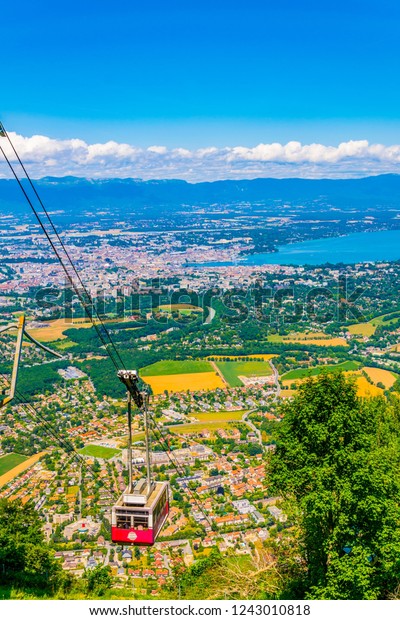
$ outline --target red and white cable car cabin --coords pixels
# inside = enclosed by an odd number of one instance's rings
[[[152,545],[156,540],[158,534],[163,526],[169,511],[168,482],[152,482],[149,493],[148,482],[144,479],[140,479],[129,493],[129,487],[112,508],[111,536],[113,542],[140,545]]]

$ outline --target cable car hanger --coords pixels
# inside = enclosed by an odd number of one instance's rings
[[[127,451],[128,471],[128,486],[117,502],[112,508],[111,529],[111,537],[113,542],[141,545],[152,545],[156,540],[158,534],[164,524],[169,512],[169,482],[154,482],[152,475],[150,451],[150,435],[148,405],[148,393],[139,390],[139,376],[136,370],[119,370],[118,377],[127,389],[128,431],[128,447]],[[146,464],[146,478],[133,483],[132,446],[132,400],[143,413],[144,417]]]
[[[14,357],[13,367],[10,385],[10,390],[8,396],[5,396],[4,391],[0,396],[0,408],[4,407],[14,399],[16,388],[22,350],[23,338],[25,336],[34,344],[43,350],[58,358],[63,358],[63,355],[62,355],[39,342],[26,330],[25,322],[25,315],[20,315],[18,323],[5,326],[0,328],[0,333],[13,330],[17,330],[17,339]]]
[[[125,512],[130,510],[130,524],[125,513],[124,525],[131,525],[129,532],[118,532],[112,527],[112,538],[126,542],[136,542],[136,544],[153,544],[168,515],[169,509],[169,484],[165,482],[153,482],[151,472],[148,405],[148,396],[138,389],[139,378],[137,372],[127,370],[111,336],[94,306],[93,301],[70,257],[68,251],[58,233],[4,126],[0,122],[0,138],[7,139],[50,225],[48,230],[21,182],[10,160],[0,145],[0,150],[21,190],[60,263],[72,288],[74,289],[117,371],[118,377],[127,388],[128,402],[128,458],[129,480],[126,492],[112,509],[113,518],[118,513],[118,525],[121,525],[121,507],[125,506]],[[132,459],[132,422],[131,411],[132,399],[144,416],[146,444],[146,462],[147,476],[145,481],[139,481],[133,488]],[[66,258],[67,266],[64,262],[62,255]],[[15,393],[16,378],[13,386]],[[113,352],[109,349],[110,344]]]
[[[34,215],[65,273],[70,284],[79,298],[86,313],[104,346],[105,350],[117,370],[118,378],[127,386],[128,398],[128,454],[131,454],[131,407],[132,399],[144,415],[146,450],[147,479],[140,481],[133,488],[132,469],[132,459],[128,457],[128,469],[130,470],[128,492],[120,498],[112,510],[112,529],[115,522],[114,536],[117,540],[137,544],[153,544],[168,515],[169,509],[169,484],[165,482],[153,482],[151,474],[149,431],[148,395],[138,389],[139,378],[137,371],[128,371],[106,326],[97,311],[90,294],[84,284],[55,226],[11,140],[1,121],[0,123],[0,138],[7,139],[51,227],[51,232],[47,229],[7,155],[0,144],[0,150]],[[192,491],[188,489],[197,506],[211,527],[208,517],[199,504]],[[166,449],[166,454],[178,474],[180,468]],[[164,444],[158,423],[153,419],[154,424],[160,435],[160,444]],[[65,255],[68,265],[66,266],[61,254]],[[123,527],[117,527],[118,524],[129,526],[128,530]],[[51,350],[37,342],[38,345],[51,352]],[[122,516],[126,517],[125,522],[120,521]],[[62,250],[56,248],[57,243]],[[122,512],[125,507],[126,513]]]

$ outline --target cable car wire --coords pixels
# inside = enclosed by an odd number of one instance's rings
[[[159,433],[159,438],[158,440],[161,446],[163,446],[166,453],[167,457],[177,472],[181,477],[185,477],[185,472],[182,470],[180,470],[180,466],[175,462],[171,456],[168,445],[165,442],[162,437],[161,429],[153,416],[149,416],[156,427]],[[194,495],[199,495],[188,486],[187,485],[186,490],[189,494],[195,503],[200,512],[202,513],[209,526],[212,527],[212,523],[208,517],[204,510]],[[153,430],[154,434],[155,434],[154,428]]]
[[[62,240],[30,177],[17,152],[4,126],[0,122],[1,135],[5,135],[18,161],[21,166],[28,181],[45,214],[47,219],[71,266],[85,294],[87,299],[85,300],[69,272],[49,233],[43,223],[36,209],[26,191],[11,162],[0,145],[0,150],[42,230],[64,271],[71,286],[74,290],[80,300],[89,319],[95,328],[98,335],[104,346],[106,351],[117,370],[121,367],[125,369],[125,365],[109,332],[98,313],[91,296],[84,285]],[[169,460],[179,475],[183,476],[184,472],[180,471],[178,464],[174,461],[170,454],[167,445],[166,453]],[[195,497],[191,489],[187,486],[187,490],[211,527],[211,523]],[[92,311],[93,309],[108,341],[107,343],[98,324],[93,319]],[[166,447],[158,425],[153,417],[153,422],[159,431],[160,443]],[[118,362],[109,349],[109,344],[113,348]],[[73,446],[72,447],[75,453],[82,459]]]
[[[89,292],[85,286],[51,218],[13,144],[7,132],[2,124],[0,124],[0,129],[7,139],[13,150],[24,172],[26,177],[36,196],[57,239],[60,244],[77,279],[83,290],[86,300],[79,289],[65,265],[50,235],[39,216],[37,211],[21,182],[10,160],[0,145],[0,150],[12,173],[46,237],[51,246],[65,273],[70,284],[80,300],[88,317],[97,331],[98,335],[110,356],[116,369],[125,368],[125,365],[107,328],[99,315],[92,298]],[[109,344],[113,348],[118,361],[115,360],[108,350]],[[98,325],[93,319],[93,309],[102,328],[103,335]],[[108,344],[105,339],[103,333],[108,338]]]
[[[84,465],[87,470],[92,474],[93,478],[99,479],[97,474],[82,456],[76,449],[72,442],[61,437],[58,432],[51,424],[31,403],[27,401],[27,397],[22,394],[19,390],[16,389],[15,396],[18,406],[25,410],[28,416],[35,421],[39,418],[40,423],[44,429],[67,454],[71,454],[80,465]],[[9,386],[10,383],[4,374],[0,374],[0,376]],[[113,501],[117,495],[110,492],[111,498]]]

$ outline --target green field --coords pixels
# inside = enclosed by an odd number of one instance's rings
[[[141,442],[145,440],[145,434],[144,432],[140,432],[138,433],[134,433],[132,436],[132,441],[133,443],[137,442]]]
[[[68,339],[66,339],[61,341],[56,341],[52,346],[58,350],[63,350],[71,348],[77,345],[75,343]]]
[[[159,310],[167,314],[170,314],[175,311],[182,315],[189,315],[193,313],[201,313],[202,309],[199,307],[193,306],[189,304],[188,305],[182,304],[173,304],[171,305],[162,305],[158,307]]]
[[[206,361],[182,360],[178,361],[174,360],[163,360],[145,367],[140,371],[140,375],[144,377],[149,376],[157,376],[181,374],[188,374],[206,372],[212,372],[213,369],[210,363]]]
[[[216,362],[216,365],[221,372],[230,387],[239,387],[243,385],[238,376],[252,377],[253,376],[257,377],[270,375],[272,372],[271,368],[267,362],[261,361],[249,361],[239,362],[230,361],[226,362]]]
[[[185,310],[201,312],[202,310],[201,308],[192,304],[188,304],[182,303],[180,304],[168,304],[160,305],[158,308],[161,310],[168,311],[168,313],[171,309],[172,311],[177,310]]]
[[[362,323],[357,323],[347,326],[348,331],[353,335],[368,336],[368,337],[374,334],[377,327],[381,325],[388,326],[399,322],[399,311],[393,311],[393,312],[375,317],[367,322]]]
[[[86,446],[80,450],[79,449],[80,454],[96,458],[109,459],[115,456],[121,452],[119,449],[111,448],[92,444]]]
[[[72,485],[67,488],[67,495],[77,495],[79,491],[79,486],[77,485]]]
[[[220,429],[226,429],[230,427],[229,422],[225,421],[211,420],[207,422],[196,422],[188,424],[179,424],[167,427],[171,433],[178,434],[196,434],[204,430],[208,430],[213,433]]]
[[[325,371],[331,372],[346,371],[352,371],[356,370],[360,367],[360,363],[352,361],[348,361],[333,365],[322,365],[314,367],[306,368],[299,368],[288,372],[281,376],[282,381],[299,379],[304,378],[310,376],[315,376],[320,374]]]
[[[279,344],[283,342],[283,337],[277,334],[269,334],[267,340],[269,341],[267,342],[275,343],[279,343]]]
[[[200,422],[221,422],[241,420],[245,412],[243,410],[239,411],[231,411],[209,412],[205,413],[203,412],[195,413],[191,413],[189,416],[190,419],[195,418]]]
[[[5,474],[13,468],[27,460],[29,457],[15,453],[11,453],[0,457],[0,476]]]

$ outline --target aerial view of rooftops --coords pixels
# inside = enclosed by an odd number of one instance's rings
[[[400,600],[400,87],[390,79],[398,66],[400,8],[394,3],[318,3],[273,2],[123,3],[121,7],[90,1],[82,8],[73,0],[66,13],[46,0],[36,6],[26,3],[17,21],[12,5],[5,9],[4,45],[11,51],[1,74],[6,87],[0,121],[0,598],[9,601],[133,601],[137,603],[231,601],[234,615],[311,615],[313,601]],[[219,615],[211,605],[196,615]]]

